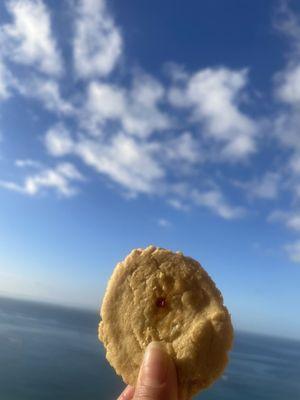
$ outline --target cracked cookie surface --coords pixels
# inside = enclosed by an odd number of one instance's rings
[[[222,296],[212,280],[198,262],[178,252],[174,253],[165,249],[150,246],[145,249],[137,249],[132,251],[125,260],[117,264],[109,281],[101,308],[102,320],[99,325],[99,337],[106,349],[106,357],[117,373],[122,376],[125,383],[135,386],[145,347],[152,341],[161,341],[176,364],[180,398],[187,399],[199,391],[209,386],[221,375],[228,361],[227,353],[231,348],[233,337],[233,331],[229,313],[224,305]]]

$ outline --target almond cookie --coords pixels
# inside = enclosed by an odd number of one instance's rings
[[[145,249],[135,249],[121,262],[117,264],[109,281],[101,308],[102,320],[99,325],[99,338],[105,346],[107,359],[126,384],[135,385],[145,348],[152,341],[161,341],[175,362],[178,375],[179,395],[181,399],[188,399],[201,390],[208,387],[221,375],[228,361],[227,353],[231,348],[233,337],[233,329],[228,311],[224,305],[222,295],[210,277],[197,261],[185,256],[181,252],[174,253],[166,249],[150,246]]]

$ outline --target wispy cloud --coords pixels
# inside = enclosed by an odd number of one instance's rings
[[[227,68],[207,68],[197,72],[188,78],[185,85],[182,88],[182,81],[180,86],[176,85],[170,89],[169,96],[170,102],[177,107],[187,108],[192,111],[191,116],[192,120],[201,124],[203,135],[208,137],[221,145],[221,156],[227,159],[236,160],[242,159],[256,151],[255,135],[258,129],[257,123],[239,109],[239,104],[243,96],[243,91],[247,83],[247,70],[234,71]]]
[[[10,86],[9,82],[11,79],[11,75],[3,61],[1,60],[1,56],[0,58],[0,100],[7,99],[9,96],[10,95],[9,90],[9,86]]]
[[[269,215],[268,220],[271,222],[283,222],[287,228],[300,232],[300,211],[289,211],[275,210]]]
[[[195,190],[191,193],[193,201],[198,205],[203,206],[209,209],[214,213],[223,218],[228,220],[242,217],[245,213],[245,209],[241,207],[236,207],[229,204],[222,193],[218,188],[214,188],[207,190],[203,191]]]
[[[75,27],[75,34],[73,42],[75,70],[78,76],[82,78],[89,78],[106,76],[111,73],[120,57],[122,52],[122,38],[120,32],[115,23],[111,15],[107,10],[105,0],[78,0],[78,6],[76,10]]]
[[[24,82],[18,81],[15,80],[14,87],[21,95],[30,98],[37,100],[41,104],[48,110],[55,113],[69,115],[74,113],[75,111],[74,107],[71,102],[68,101],[63,98],[60,92],[60,87],[57,81],[53,79],[43,78],[38,77],[34,77]]]
[[[277,72],[274,77],[274,91],[276,100],[284,106],[278,112],[275,118],[274,125],[274,132],[279,142],[287,151],[287,161],[285,167],[286,172],[285,185],[293,195],[294,201],[298,201],[300,193],[300,142],[299,138],[300,116],[300,16],[291,10],[289,1],[281,0],[275,20],[275,26],[280,32],[284,34],[290,47],[287,56],[287,61],[286,65],[282,70]],[[295,203],[290,206],[291,211],[286,212],[278,211],[271,213],[270,220],[277,220],[282,222],[289,228],[296,230],[300,230],[300,217],[296,207],[294,211]],[[291,255],[293,246],[288,248]]]
[[[35,160],[29,159],[18,159],[15,161],[15,165],[20,168],[41,168],[41,163]]]
[[[296,263],[300,263],[300,240],[299,240],[292,243],[285,245],[284,248],[288,255],[291,260],[292,261]]]
[[[235,182],[235,185],[241,188],[245,191],[246,195],[252,198],[258,198],[272,200],[278,197],[280,188],[281,178],[280,173],[271,172],[267,172],[259,178],[254,179],[248,182]]]
[[[137,140],[122,133],[117,134],[107,141],[101,141],[83,136],[76,141],[71,139],[71,137],[67,130],[60,127],[56,128],[47,132],[45,139],[45,143],[48,150],[53,156],[60,156],[68,154],[72,154],[76,155],[86,164],[94,169],[101,174],[108,177],[132,193],[152,193],[155,189],[160,180],[165,174],[163,169],[156,160],[154,154],[157,146]]]
[[[144,193],[166,197],[172,206],[179,209],[185,209],[192,204],[207,208],[224,219],[232,219],[244,216],[244,208],[230,205],[222,193],[220,189],[214,188],[209,190],[199,191],[192,188],[188,183],[182,184],[169,183],[168,176],[178,160],[181,167],[186,164],[197,162],[197,155],[192,147],[193,139],[187,132],[175,139],[162,142],[153,141],[149,142],[119,132],[110,139],[106,140],[100,137],[88,137],[82,134],[76,138],[72,137],[67,128],[59,124],[48,131],[45,136],[45,145],[49,153],[54,156],[64,156],[70,154],[76,155],[86,164],[102,175],[107,177],[124,188],[128,194],[134,195]]]
[[[90,132],[94,133],[101,132],[107,122],[117,122],[122,129],[128,133],[143,137],[148,136],[156,131],[160,132],[170,127],[171,123],[168,115],[160,110],[160,104],[163,100],[165,89],[159,82],[152,77],[142,74],[136,74],[133,80],[132,87],[128,89],[108,83],[93,82],[88,86],[87,102],[82,119],[83,125],[88,128]]]
[[[63,123],[58,123],[49,129],[46,133],[44,140],[46,148],[49,154],[56,157],[59,156],[63,156],[71,153],[74,151],[75,143],[69,131]]]
[[[78,189],[71,184],[75,181],[82,181],[84,178],[74,165],[65,162],[58,164],[54,169],[42,169],[37,173],[26,177],[23,183],[20,184],[12,181],[0,181],[0,186],[6,189],[25,194],[32,196],[35,196],[39,194],[45,189],[54,189],[59,194],[65,197],[69,197],[77,193]]]
[[[171,222],[164,218],[160,218],[157,220],[157,224],[161,227],[163,228],[167,228],[171,227],[172,223],[171,225]]]
[[[50,15],[49,11],[45,4],[40,0],[10,0],[6,2],[7,9],[12,18],[12,22],[2,26],[0,33],[1,52],[5,54],[8,58],[17,63],[34,67],[38,70],[44,73],[57,76],[61,74],[63,70],[63,65],[52,30]]]

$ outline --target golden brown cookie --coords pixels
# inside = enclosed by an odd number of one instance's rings
[[[135,385],[145,348],[152,341],[161,341],[174,360],[177,368],[180,397],[186,400],[199,391],[211,385],[222,373],[228,361],[227,351],[231,348],[233,337],[233,329],[228,311],[223,304],[222,296],[212,280],[198,262],[179,252],[175,253],[164,249],[150,246],[145,249],[137,249],[132,251],[125,260],[117,264],[109,281],[101,309],[102,320],[99,325],[99,338],[104,344],[108,361],[127,384]]]

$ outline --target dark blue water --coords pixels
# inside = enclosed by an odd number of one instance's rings
[[[105,360],[102,348],[97,338],[98,315],[94,313],[57,307],[35,303],[4,299],[0,299],[0,400],[78,400],[115,399],[123,387],[122,383]],[[300,400],[300,342],[237,332],[229,366],[224,375],[214,386],[196,398],[207,400]]]

